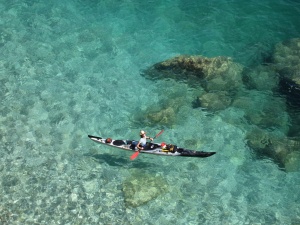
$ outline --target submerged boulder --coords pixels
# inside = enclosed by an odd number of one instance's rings
[[[279,89],[282,94],[286,95],[286,97],[289,103],[293,106],[300,107],[300,85],[298,84],[294,81],[290,79],[285,77],[281,77],[280,80],[279,85]]]
[[[244,68],[243,66],[232,61],[231,57],[221,57],[223,56],[209,58],[199,55],[193,56],[181,55],[156,64],[154,65],[144,72],[145,76],[151,79],[172,79],[185,82],[190,86],[196,89],[202,88],[204,91],[201,95],[197,96],[193,104],[193,108],[202,107],[214,111],[224,109],[229,106],[236,92],[243,87],[242,75]],[[154,116],[154,118],[161,118],[161,113]]]
[[[171,78],[177,80],[187,80],[192,85],[199,84],[207,90],[205,91],[224,90],[231,90],[239,87],[242,83],[242,78],[241,74],[243,70],[243,66],[237,63],[233,62],[230,57],[226,57],[220,56],[212,58],[208,58],[200,55],[194,56],[181,55],[162,62],[156,64],[150,68],[146,72],[145,70],[145,75],[151,78]]]
[[[279,82],[280,91],[287,96],[288,101],[293,105],[300,107],[300,100],[299,102],[300,95],[300,72],[299,74],[300,68],[300,38],[296,38],[283,42],[279,43],[275,46],[275,50],[273,56],[273,61],[275,70],[280,74],[280,84]]]
[[[228,70],[229,66],[232,62],[229,57],[221,57],[221,56],[213,58],[209,58],[201,56],[187,56],[181,55],[162,62],[154,65],[154,68],[159,71],[165,71],[170,70],[174,73],[179,74],[186,74],[188,73],[193,74],[200,78],[206,78],[219,76],[224,74]]]
[[[274,134],[263,129],[257,128],[255,128],[248,132],[246,137],[248,146],[252,148],[255,152],[258,157],[262,157],[265,156],[271,158],[282,167],[284,167],[284,165],[283,161],[285,157],[288,153],[288,149],[283,147],[278,140],[280,139],[284,140],[284,135],[283,137],[279,137]]]
[[[262,129],[273,129],[275,128],[281,132],[287,135],[289,128],[289,122],[290,118],[286,110],[285,100],[279,97],[275,97],[269,92],[263,92],[252,90],[245,92],[240,96],[235,99],[232,104],[233,107],[243,110],[244,117],[249,124],[257,126]]]
[[[206,93],[196,98],[195,102],[194,103],[194,107],[202,107],[211,111],[215,111],[222,110],[226,108],[230,105],[231,101],[231,99],[227,94],[227,92],[223,92],[225,91],[222,92]]]
[[[246,137],[248,145],[254,150],[256,154],[260,157],[266,156],[272,159],[282,167],[285,171],[290,172],[296,171],[300,169],[300,154],[299,150],[300,146],[300,141],[288,138],[284,134],[276,132],[272,132],[256,127],[247,133]]]
[[[286,171],[291,172],[296,172],[300,170],[300,152],[298,151],[294,151],[287,155],[284,161],[285,166],[286,170]]]
[[[138,124],[139,124],[143,123],[148,125],[149,126],[154,126],[158,124],[169,127],[171,127],[178,122],[177,119],[177,115],[179,111],[180,107],[181,107],[186,104],[185,99],[182,97],[177,97],[169,95],[165,95],[169,97],[167,98],[169,99],[162,100],[155,105],[156,106],[151,105],[145,109],[137,111],[136,116],[135,114],[134,121]]]
[[[278,71],[280,75],[291,80],[297,84],[298,85],[300,85],[300,72],[299,74],[300,68],[300,38],[296,38],[283,42],[279,43],[275,46],[275,50],[273,56],[273,62],[275,66],[276,71]]]
[[[150,112],[146,114],[146,121],[147,121],[151,124],[158,124],[167,126],[171,126],[175,123],[176,119],[176,114],[175,109],[171,107],[167,107],[155,112]]]
[[[128,208],[128,206],[133,207],[137,207],[146,203],[150,201],[167,192],[168,188],[168,184],[167,183],[162,177],[154,175],[151,175],[142,173],[140,174],[136,174],[129,178],[124,181],[123,185],[123,189],[125,200],[125,204]]]
[[[243,77],[243,81],[247,89],[251,90],[266,91],[274,91],[278,89],[279,77],[277,73],[272,66],[260,65],[252,69],[248,69],[244,70]]]

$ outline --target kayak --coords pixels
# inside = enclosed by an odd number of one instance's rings
[[[183,148],[181,148],[171,144],[167,145],[163,143],[157,143],[147,142],[147,143],[146,147],[142,150],[141,149],[140,153],[144,153],[157,155],[168,156],[174,156],[195,157],[202,157],[202,158],[211,156],[215,154],[217,152],[210,152],[200,151],[190,150]],[[95,136],[89,135],[88,136],[89,138],[94,141],[98,143],[113,147],[115,147],[122,150],[134,151],[138,151],[137,147],[136,146],[138,142],[139,141],[131,140],[116,140],[109,138],[103,138]]]

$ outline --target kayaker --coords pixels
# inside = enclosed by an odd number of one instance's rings
[[[150,139],[152,142],[153,140],[154,139],[146,136],[146,132],[142,130],[140,132],[140,137],[141,137],[136,147],[140,150],[142,150],[146,147],[147,141],[147,139]]]

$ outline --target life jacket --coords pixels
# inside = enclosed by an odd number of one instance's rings
[[[162,149],[162,151],[166,152],[170,152],[175,153],[177,149],[177,146],[172,144],[169,144],[165,145]]]

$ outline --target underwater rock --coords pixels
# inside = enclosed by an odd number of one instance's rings
[[[229,106],[237,91],[243,87],[242,75],[244,68],[243,66],[237,63],[233,62],[231,58],[219,56],[220,57],[209,58],[199,55],[193,56],[181,55],[159,63],[154,65],[144,72],[145,76],[152,79],[162,79],[171,78],[180,81],[184,81],[189,85],[197,89],[201,87],[205,90],[206,94],[199,97],[193,102],[193,107],[203,107],[213,111],[224,109]],[[157,122],[163,121],[170,123],[168,120],[173,117],[171,111],[165,108],[164,111],[148,115],[150,119]]]
[[[222,110],[226,108],[230,105],[231,101],[231,99],[227,94],[227,92],[223,92],[206,93],[198,97],[197,98],[194,103],[194,107],[200,107],[205,108],[211,111],[215,111]]]
[[[279,88],[280,92],[287,96],[286,98],[291,105],[294,106],[300,107],[300,100],[299,102],[300,96],[300,85],[297,84],[297,83],[290,79],[289,78],[281,77],[280,80],[279,84]]]
[[[154,65],[144,72],[144,75],[149,78],[156,79],[161,79],[170,78],[181,81],[183,80],[193,87],[197,88],[202,87],[206,92],[203,96],[197,97],[193,104],[193,108],[203,107],[213,111],[224,109],[229,106],[237,91],[243,87],[242,75],[244,68],[243,66],[232,61],[231,57],[226,57],[218,56],[220,57],[209,58],[199,55],[193,56],[181,55],[159,63]],[[163,111],[148,115],[150,119],[156,122],[163,121],[169,123],[167,119],[171,117],[171,112],[165,108],[165,112]],[[165,115],[170,115],[170,116],[163,116]]]
[[[247,69],[248,70],[244,70],[243,77],[243,82],[248,89],[250,90],[254,89],[260,91],[272,91],[277,89],[278,88],[279,78],[278,74],[277,74],[273,68],[273,67],[261,65],[254,68],[256,69],[251,70]]]
[[[291,120],[290,121],[290,128],[288,134],[289,137],[300,138],[300,111],[298,110],[293,111],[295,112],[290,113]],[[299,148],[300,150],[300,147]]]
[[[165,108],[157,112],[151,112],[147,114],[146,113],[146,118],[152,125],[152,123],[156,124],[167,125],[171,125],[175,123],[176,114],[173,108],[171,107],[167,107],[169,108]]]
[[[256,128],[247,133],[246,140],[247,138],[248,144],[249,146],[254,149],[264,149],[268,148],[271,144],[270,136],[269,133],[262,129]]]
[[[284,165],[283,161],[285,157],[288,153],[288,149],[283,147],[278,140],[279,138],[277,137],[272,133],[262,129],[256,128],[254,128],[254,129],[249,132],[248,132],[246,137],[248,146],[252,148],[259,157],[266,156],[272,159],[282,167],[284,167]]]
[[[193,74],[201,78],[207,78],[214,77],[222,75],[227,71],[229,66],[232,62],[229,57],[221,57],[209,58],[201,56],[178,56],[162,62],[154,65],[155,69],[159,71],[171,71],[176,73],[185,73],[183,74],[189,73]]]
[[[219,56],[220,57],[208,58],[200,55],[194,56],[189,56],[181,55],[162,62],[156,64],[143,73],[150,78],[156,79],[171,78],[177,80],[188,80],[188,83],[192,85],[197,85],[199,84],[204,87],[206,91],[223,90],[232,90],[238,88],[242,85],[242,76],[243,66],[239,64],[232,61],[231,58]]]
[[[280,93],[286,96],[287,110],[290,116],[289,126],[290,126],[288,134],[289,137],[300,138],[300,110],[300,71],[300,38],[295,38],[284,42],[278,43],[275,47],[274,53],[272,58],[274,66],[275,71],[280,74],[279,89]],[[296,161],[294,155],[291,155],[294,157],[288,157],[290,158],[285,160],[285,161],[288,168],[295,168],[295,166],[290,166]]]
[[[290,117],[286,111],[286,107],[285,102],[282,98],[278,97],[274,97],[271,93],[255,91],[244,92],[242,96],[237,98],[233,101],[232,106],[238,108],[242,109],[244,112],[244,117],[250,124],[258,126],[262,129],[266,129],[275,128],[281,131],[282,133],[287,134],[289,129],[289,123]]]
[[[276,71],[278,71],[280,75],[291,80],[297,84],[298,85],[300,85],[300,72],[299,74],[300,68],[300,38],[296,38],[283,42],[279,43],[275,46],[275,50],[273,56],[273,62],[275,66]]]
[[[156,198],[160,195],[164,193],[168,190],[168,185],[167,183],[162,177],[149,175],[150,174],[146,174],[142,173],[144,174],[136,174],[124,181],[123,185],[123,189],[125,200],[125,204],[128,208],[128,206],[133,207],[137,207],[146,203]]]
[[[177,116],[176,118],[176,116],[179,110],[183,105],[187,104],[185,100],[182,96],[178,97],[174,95],[168,95],[167,94],[168,98],[164,100],[162,100],[157,104],[155,106],[151,105],[144,110],[141,110],[135,115],[134,120],[138,124],[143,123],[147,123],[148,126],[154,126],[158,124],[171,127],[172,126],[176,123]]]
[[[295,140],[287,138],[284,134],[278,134],[278,132],[270,132],[266,130],[258,128],[254,128],[254,129],[248,132],[246,137],[248,142],[249,147],[251,147],[259,157],[266,156],[272,159],[281,167],[285,169],[285,171],[290,172],[295,171],[299,171],[300,167],[300,154],[299,149],[300,145],[300,141]]]
[[[275,70],[280,74],[280,80],[279,85],[281,93],[286,94],[288,102],[295,106],[300,107],[300,100],[299,102],[300,94],[300,72],[299,74],[300,68],[300,38],[296,38],[279,43],[275,46],[275,50],[273,56],[273,61]]]
[[[299,151],[295,151],[287,155],[284,161],[286,171],[289,172],[296,172],[300,170],[300,153]]]

